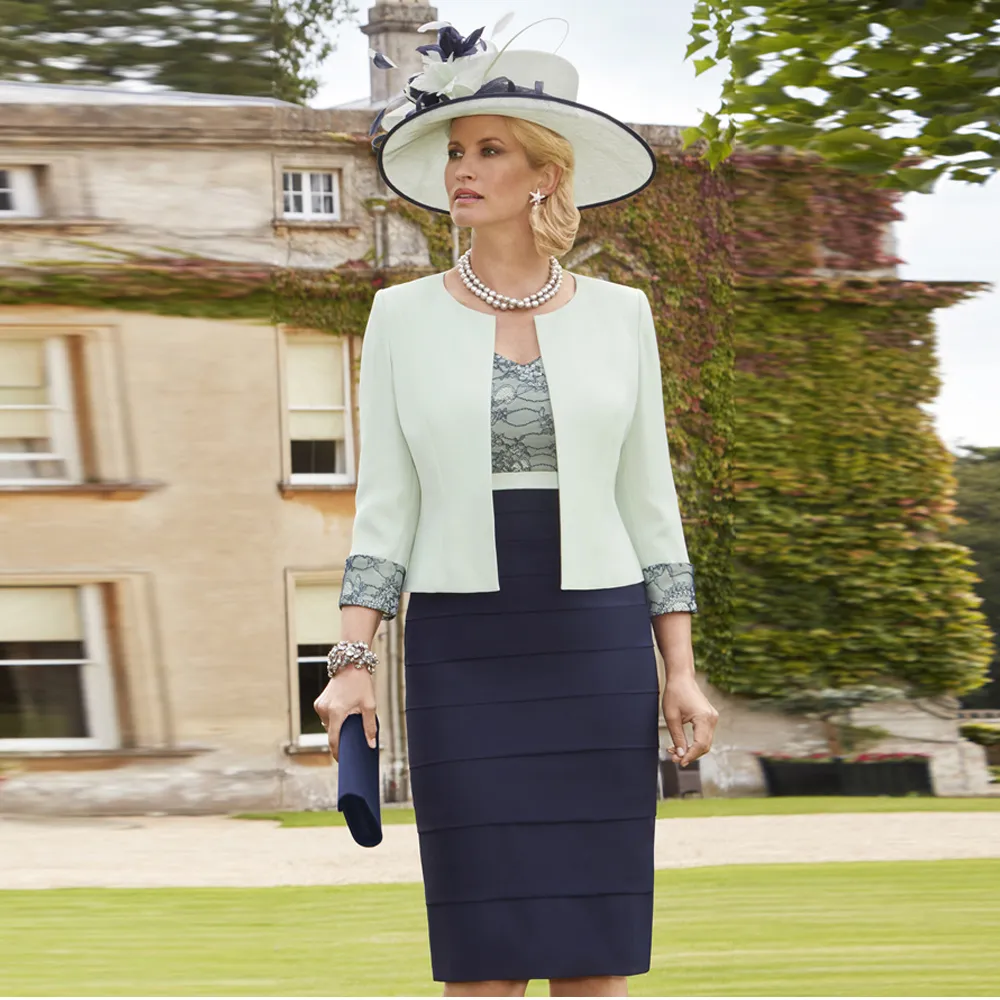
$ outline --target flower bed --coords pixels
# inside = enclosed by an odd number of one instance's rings
[[[882,795],[901,796],[913,794],[933,795],[929,765],[930,755],[915,753],[864,753],[847,756],[838,756],[825,753],[798,755],[756,752],[762,767],[769,796],[823,795]]]

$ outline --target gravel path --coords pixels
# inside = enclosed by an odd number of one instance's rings
[[[0,889],[28,889],[89,886],[116,887],[323,885],[421,881],[416,831],[413,825],[385,825],[383,842],[373,850],[357,846],[345,827],[281,828],[276,822],[200,817],[49,818],[0,817]],[[657,869],[751,863],[871,860],[923,860],[1000,857],[1000,813],[916,812],[658,819],[655,848]]]

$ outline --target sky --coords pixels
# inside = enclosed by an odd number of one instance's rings
[[[627,122],[685,126],[697,124],[705,111],[716,112],[725,68],[722,64],[696,78],[692,62],[683,58],[688,43],[693,0],[618,0],[613,5],[590,0],[442,0],[436,6],[438,19],[449,21],[464,35],[485,24],[487,36],[501,16],[513,10],[514,18],[497,39],[501,45],[520,29],[544,17],[561,17],[570,24],[550,20],[530,28],[513,43],[514,47],[556,50],[572,62],[580,73],[579,99]],[[945,444],[955,452],[963,445],[1000,446],[1000,224],[1000,176],[984,185],[939,181],[931,194],[907,194],[897,205],[906,218],[894,224],[900,279],[986,281],[995,286],[963,303],[934,311],[938,342],[939,396],[928,409]],[[322,87],[310,104],[321,109],[365,97],[370,93],[368,39],[358,28],[366,22],[371,0],[356,0],[360,11],[354,23],[340,26],[336,49],[321,70]]]

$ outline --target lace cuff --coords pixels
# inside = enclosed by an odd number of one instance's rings
[[[397,616],[400,595],[405,575],[405,567],[391,560],[362,554],[352,554],[346,559],[344,577],[338,607],[346,605],[364,606],[382,611],[382,621],[388,621]]]
[[[685,562],[655,564],[643,568],[643,572],[650,617],[667,612],[697,612],[695,593],[693,564]]]

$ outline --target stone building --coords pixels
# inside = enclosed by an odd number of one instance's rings
[[[0,303],[0,810],[48,812],[215,811],[331,806],[336,779],[311,702],[325,682],[324,652],[339,638],[338,595],[352,528],[357,457],[356,378],[360,339],[255,319],[109,309],[68,288],[60,304]],[[372,260],[383,266],[428,266],[428,242],[418,226],[378,209],[386,195],[366,144],[336,139],[366,133],[374,112],[411,69],[417,25],[437,17],[434,7],[404,1],[373,6],[363,31],[401,66],[394,74],[373,70],[371,98],[323,111],[272,100],[183,93],[137,94],[97,87],[0,83],[0,279],[9,289],[31,280],[32,269],[87,266],[92,274],[141,258],[326,269]],[[707,788],[727,795],[760,789],[747,747],[810,740],[811,724],[752,712],[715,692],[712,697],[728,717],[703,771]],[[377,674],[385,799],[407,798],[401,655],[403,610],[380,627],[375,645],[386,667]],[[653,146],[677,143],[677,129],[637,125]],[[946,790],[972,789],[977,779],[973,760],[967,781],[957,758]],[[934,738],[955,728],[942,721]]]
[[[115,310],[82,303],[0,306],[0,651],[0,794],[3,808],[60,811],[241,808],[329,804],[335,785],[323,731],[310,704],[325,680],[325,652],[339,637],[338,594],[351,533],[358,444],[355,414],[357,339],[264,322]],[[362,202],[379,191],[369,154],[360,144],[330,141],[329,132],[366,132],[371,111],[312,110],[278,101],[180,93],[132,94],[95,87],[0,83],[0,263],[8,289],[38,267],[105,266],[158,257],[324,269],[363,258],[373,245],[375,221]],[[399,797],[400,733],[395,730],[399,628],[385,624],[376,639],[386,668],[378,676],[387,795]],[[394,232],[387,226],[401,262],[421,255],[419,234]]]

